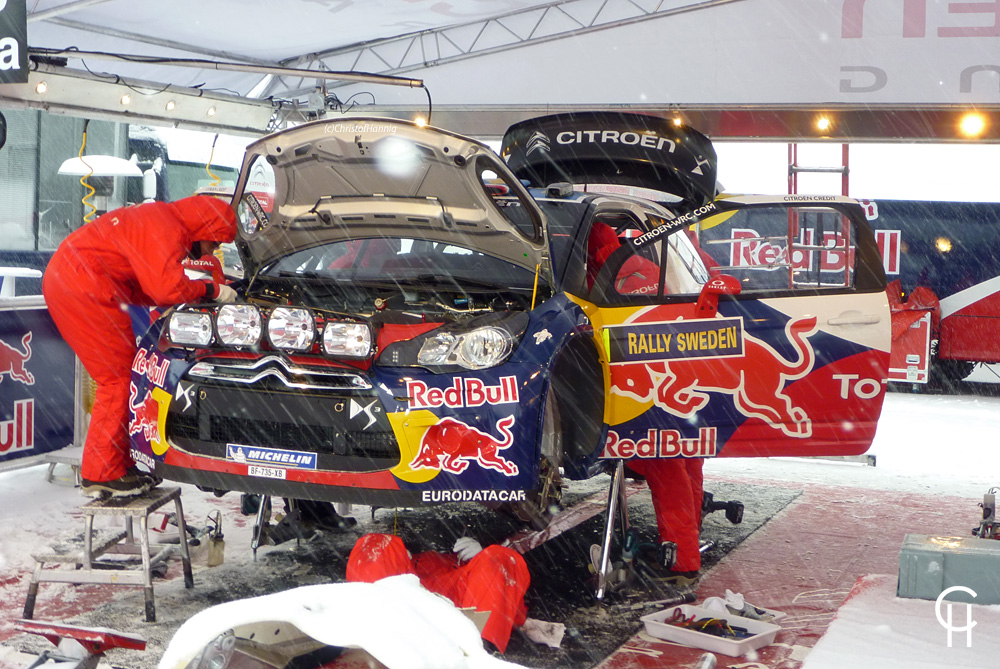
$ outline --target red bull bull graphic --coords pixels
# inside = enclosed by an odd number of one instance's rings
[[[141,401],[137,402],[138,389],[134,383],[130,383],[130,395],[129,404],[132,415],[129,425],[129,436],[141,433],[147,442],[155,442],[160,441],[158,424],[159,410],[159,403],[152,397],[152,393],[147,390]]]
[[[21,351],[0,339],[0,383],[2,383],[5,376],[27,385],[34,385],[35,379],[32,373],[27,370],[26,363],[31,359],[32,353],[30,345],[32,338],[32,332],[28,331],[21,339]]]
[[[498,439],[465,423],[450,417],[445,418],[429,428],[423,437],[417,454],[409,464],[411,469],[438,468],[459,475],[468,468],[470,461],[477,462],[481,467],[497,471],[509,477],[518,475],[519,469],[517,465],[501,456],[500,451],[510,447],[514,441],[511,429],[515,421],[514,415],[497,420],[496,428],[503,438]]]
[[[618,359],[628,350],[609,348],[611,392],[641,402],[649,402],[669,413],[684,418],[692,418],[709,402],[709,392],[731,395],[736,409],[744,416],[761,419],[771,427],[791,437],[808,438],[812,433],[811,419],[801,407],[795,405],[785,392],[786,382],[806,377],[813,369],[816,355],[807,337],[817,331],[817,318],[804,317],[787,322],[784,333],[798,354],[797,360],[787,360],[770,345],[741,331],[738,338],[724,322],[731,319],[714,319],[625,326],[605,329],[616,333],[612,340],[627,340],[630,333],[652,338],[646,348],[655,344],[656,353],[640,354],[641,363]],[[686,330],[674,331],[683,325]],[[650,333],[650,326],[659,331]]]
[[[0,456],[34,449],[34,399],[18,400],[14,404],[14,415],[10,420],[0,421]]]

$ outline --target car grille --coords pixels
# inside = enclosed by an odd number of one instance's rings
[[[188,372],[189,378],[210,381],[222,384],[253,385],[261,387],[283,387],[296,390],[362,390],[372,388],[371,384],[365,376],[349,369],[298,365],[288,362],[282,357],[270,355],[256,360],[206,360],[196,363]]]
[[[321,470],[344,471],[376,471],[390,468],[398,463],[400,455],[396,438],[374,392],[331,393],[275,391],[256,387],[233,387],[226,383],[193,383],[193,389],[185,392],[194,398],[191,404],[173,402],[166,421],[167,438],[185,451],[226,459],[228,444],[318,453],[317,466]]]

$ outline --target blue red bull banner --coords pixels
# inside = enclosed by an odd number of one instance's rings
[[[0,0],[0,84],[13,83],[27,83],[28,79],[26,0]]]
[[[75,371],[75,356],[60,336],[46,309],[38,308],[0,309],[0,463],[53,451],[71,445],[73,438]]]

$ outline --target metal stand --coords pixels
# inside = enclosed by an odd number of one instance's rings
[[[598,601],[603,600],[607,590],[611,562],[610,557],[611,543],[614,531],[616,516],[620,524],[620,531],[624,537],[630,527],[624,481],[624,461],[618,459],[609,492],[606,514],[606,520],[602,545],[602,554],[597,575],[597,585],[595,596]]]
[[[166,559],[176,546],[169,544],[151,544],[148,535],[148,515],[173,500],[180,537],[179,546],[183,564],[185,587],[192,588],[194,584],[179,486],[153,489],[142,495],[133,497],[98,499],[84,505],[81,510],[85,517],[84,545],[82,553],[33,555],[36,563],[28,591],[23,614],[25,619],[32,619],[40,582],[57,582],[79,584],[140,585],[144,587],[146,622],[155,622],[155,609],[152,580],[152,565]],[[97,559],[106,554],[140,555],[142,562],[142,572],[101,569],[115,564]],[[98,537],[95,543],[93,523],[97,515],[125,517],[125,530]],[[73,565],[72,569],[42,569],[46,563]],[[133,518],[139,518],[140,528],[137,546],[133,530]],[[151,549],[157,549],[156,555],[151,555]]]
[[[262,494],[254,525],[251,545],[254,560],[256,560],[257,550],[264,541],[264,536],[270,515],[271,505],[271,497]]]

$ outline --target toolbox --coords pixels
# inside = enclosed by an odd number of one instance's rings
[[[951,592],[945,598],[950,601],[990,605],[1000,604],[1000,581],[996,575],[1000,573],[1000,541],[973,537],[937,536],[906,534],[900,552],[897,597],[934,600],[947,589],[956,586],[968,588],[976,593],[975,597],[961,590]]]

